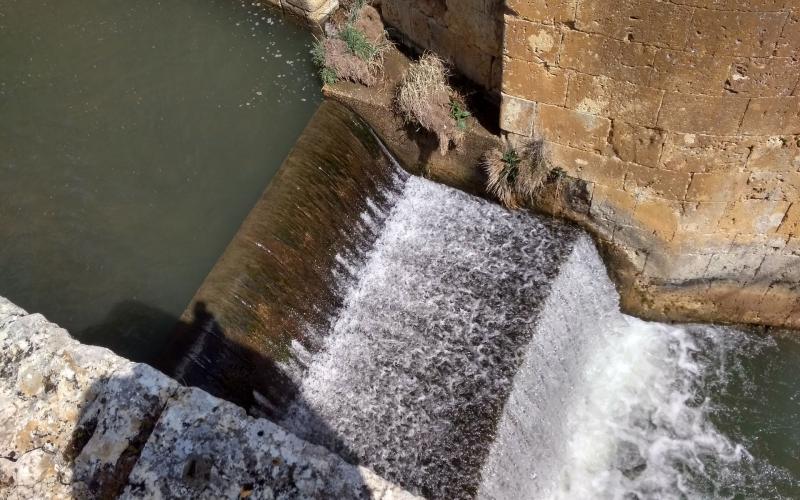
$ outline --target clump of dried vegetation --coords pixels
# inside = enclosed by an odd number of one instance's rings
[[[396,103],[399,111],[407,123],[419,126],[436,134],[439,142],[439,150],[442,155],[446,155],[451,142],[457,147],[461,145],[467,126],[467,119],[470,115],[462,96],[448,84],[449,73],[445,64],[439,57],[431,53],[425,53],[419,60],[411,65],[399,85],[396,97]]]
[[[518,149],[509,146],[504,149],[495,148],[486,153],[482,161],[482,165],[488,175],[487,190],[493,195],[505,206],[512,209],[519,208],[536,194],[555,171],[558,176],[562,171],[558,169],[552,169],[546,153],[544,142],[540,140],[535,140]]]
[[[381,80],[383,72],[384,54],[390,45],[377,11],[363,0],[353,2],[344,22],[326,27],[326,34],[315,41],[312,51],[313,60],[319,68],[321,78],[324,84],[333,84],[340,80],[348,80],[368,86],[373,86]]]

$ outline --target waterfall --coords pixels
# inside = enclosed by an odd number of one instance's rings
[[[661,498],[755,496],[800,488],[792,474],[755,457],[748,446],[715,427],[716,398],[749,355],[773,348],[769,337],[756,337],[731,328],[650,323],[620,313],[618,295],[590,238],[570,224],[525,212],[511,212],[486,200],[404,173],[360,118],[338,105],[325,103],[188,308],[178,342],[183,354],[174,373],[187,384],[197,385],[267,416],[304,440],[325,446],[349,461],[363,465],[412,492],[432,498],[536,499]]]
[[[745,447],[718,431],[710,417],[716,406],[712,398],[737,368],[737,360],[774,343],[771,339],[748,336],[734,329],[700,325],[670,325],[643,321],[620,313],[617,293],[592,242],[583,236],[562,268],[535,328],[534,338],[516,375],[491,452],[485,464],[478,498],[497,500],[519,498],[520,491],[536,499],[720,498],[743,494],[748,497],[765,495],[772,480],[787,473],[755,459]]]
[[[495,427],[518,366],[531,339],[536,319],[562,261],[568,256],[579,232],[570,226],[521,213],[512,213],[494,204],[414,176],[406,184],[360,274],[360,280],[352,286],[320,353],[312,361],[283,424],[304,439],[326,445],[351,459],[370,465],[381,475],[433,498],[458,498],[474,496],[482,465],[492,441]]]

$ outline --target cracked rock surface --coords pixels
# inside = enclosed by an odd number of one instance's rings
[[[197,389],[185,387],[147,365],[133,363],[99,347],[83,345],[39,314],[29,314],[0,296],[0,498],[251,498],[255,499],[326,498],[410,499],[415,497],[364,468],[352,465],[324,449],[303,441],[268,420],[251,418],[240,408]]]

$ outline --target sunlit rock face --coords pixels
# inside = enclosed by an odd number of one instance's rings
[[[195,389],[188,389],[148,366],[129,362],[100,347],[81,345],[66,332],[37,314],[29,314],[0,297],[0,465],[0,498],[85,498],[108,497],[139,498],[235,498],[242,495],[252,498],[413,498],[364,467],[352,466],[323,448],[306,443],[268,421],[248,417],[242,409]]]

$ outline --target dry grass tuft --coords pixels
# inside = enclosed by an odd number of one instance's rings
[[[383,63],[382,55],[367,58],[356,55],[349,47],[346,41],[339,38],[330,37],[321,41],[324,52],[324,62],[322,71],[331,73],[321,75],[325,84],[334,83],[339,80],[348,80],[368,86],[372,86],[378,83],[381,78]]]
[[[534,140],[519,151],[511,147],[504,150],[497,148],[491,150],[485,154],[482,165],[488,175],[487,190],[493,195],[505,206],[511,209],[520,208],[540,190],[550,174],[551,170],[543,140]]]
[[[461,144],[466,126],[466,119],[469,115],[466,111],[463,98],[447,84],[448,71],[444,62],[433,53],[427,53],[410,66],[399,86],[396,98],[396,103],[406,122],[421,126],[437,135],[440,154],[445,155],[451,142],[457,147]]]
[[[355,3],[348,14],[347,19],[341,26],[329,26],[324,37],[316,40],[312,53],[314,61],[320,69],[320,76],[324,84],[333,84],[340,80],[348,80],[368,86],[376,85],[382,78],[385,52],[390,45],[377,12],[374,8],[361,1]]]

